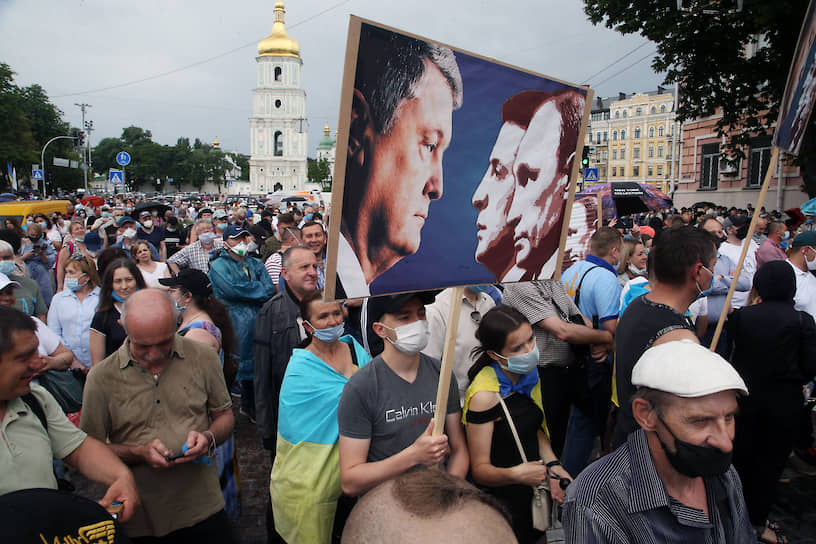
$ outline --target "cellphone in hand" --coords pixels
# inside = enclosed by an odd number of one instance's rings
[[[170,456],[166,457],[166,461],[170,462],[180,458],[184,456],[186,454],[183,452]]]

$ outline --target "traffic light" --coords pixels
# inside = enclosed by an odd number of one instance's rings
[[[79,147],[79,135],[80,131],[77,129],[72,129],[71,132],[71,138],[73,139],[75,147]]]
[[[83,147],[85,143],[85,132],[83,131],[79,131],[78,134],[78,147]]]
[[[582,154],[582,160],[581,162],[582,168],[587,168],[589,165],[589,148],[587,147],[583,147]]]

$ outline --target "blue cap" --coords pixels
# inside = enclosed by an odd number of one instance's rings
[[[93,231],[88,231],[85,236],[84,241],[87,249],[91,251],[98,251],[102,249],[103,241],[97,232]]]
[[[130,222],[135,224],[135,220],[128,216],[124,216],[119,219],[118,224],[119,227],[122,227],[124,223]]]
[[[247,230],[239,226],[235,225],[229,225],[223,234],[223,240],[228,240],[226,239],[234,238],[248,234],[249,234]]]
[[[816,232],[812,231],[806,231],[797,235],[792,242],[792,247],[816,246]]]

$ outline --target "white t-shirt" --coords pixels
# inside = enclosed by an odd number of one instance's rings
[[[151,273],[144,270],[143,268],[139,267],[147,287],[164,287],[157,281],[161,278],[165,277],[168,268],[166,263],[162,262],[155,262],[156,266],[155,270]]]
[[[742,248],[746,240],[750,243],[742,271],[740,276],[749,278],[749,284],[753,285],[753,277],[756,271],[756,253],[759,247],[752,239],[746,239],[738,246],[724,241],[719,248],[719,252],[725,255],[737,265],[741,256]],[[750,290],[746,291],[735,291],[732,300],[731,304],[734,309],[740,308],[746,305],[750,294]]]

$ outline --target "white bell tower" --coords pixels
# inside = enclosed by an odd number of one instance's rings
[[[302,61],[299,54],[299,44],[286,33],[284,21],[284,3],[278,0],[274,9],[275,17],[272,33],[258,44],[258,55],[256,59],[258,70],[257,86],[253,91],[253,112],[250,121],[250,189],[253,194],[264,194],[278,190],[290,192],[306,190],[307,170],[307,125],[305,111],[306,93],[301,87],[301,75]]]

